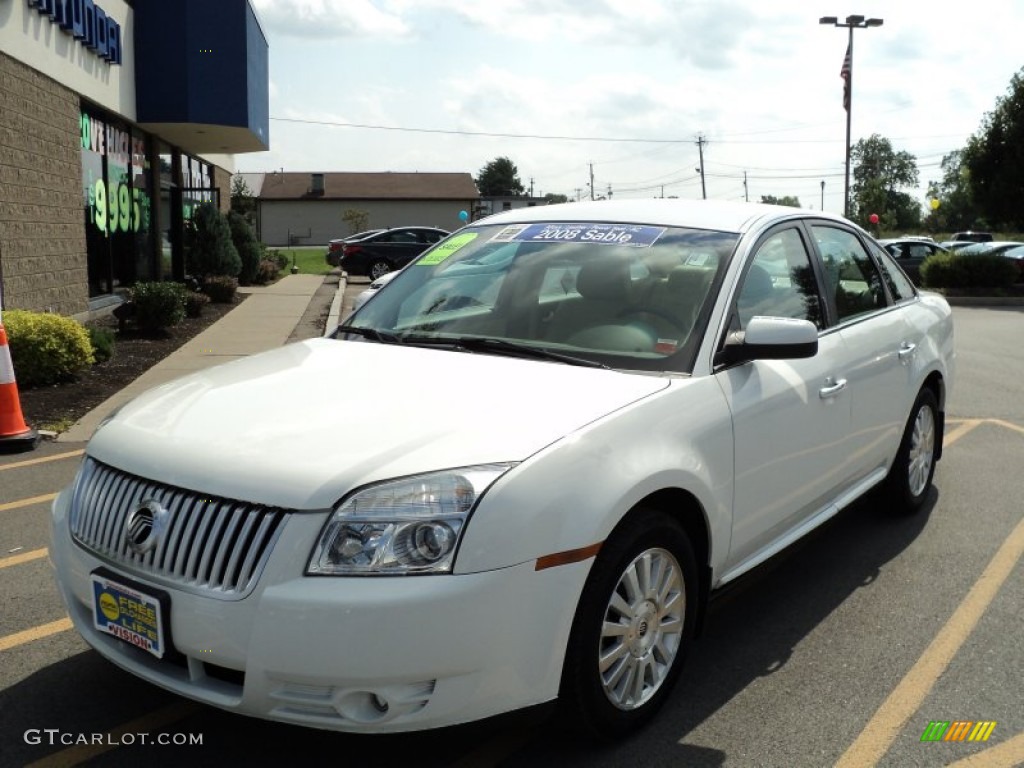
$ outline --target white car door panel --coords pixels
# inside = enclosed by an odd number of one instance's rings
[[[831,333],[820,336],[818,353],[812,358],[792,360],[759,360],[717,374],[732,413],[735,449],[735,479],[733,531],[729,568],[748,559],[820,509],[835,495],[833,488],[848,485],[853,471],[849,456],[849,439],[852,391],[841,383],[848,378],[844,369],[845,343],[839,334]]]

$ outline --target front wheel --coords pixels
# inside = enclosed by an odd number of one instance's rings
[[[581,730],[601,738],[619,736],[649,721],[665,701],[680,672],[692,637],[696,615],[697,571],[693,549],[684,531],[668,515],[652,510],[640,510],[621,524],[602,548],[588,578],[573,625],[562,678],[560,700],[567,716]]]
[[[927,388],[921,390],[915,402],[905,429],[901,443],[887,479],[889,493],[898,511],[909,514],[917,511],[922,507],[932,483],[941,439],[937,401],[933,392]]]

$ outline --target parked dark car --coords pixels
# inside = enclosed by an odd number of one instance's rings
[[[908,237],[904,238],[883,239],[878,241],[893,255],[899,265],[915,285],[920,285],[920,267],[924,260],[933,255],[948,252],[946,248],[930,240]]]
[[[343,247],[347,243],[357,242],[385,230],[379,228],[359,232],[343,238],[333,239],[329,241],[325,259],[330,266],[335,267],[339,265]]]
[[[343,244],[340,266],[350,275],[367,276],[374,280],[386,273],[403,267],[430,246],[440,241],[450,233],[442,229],[430,227],[398,227],[384,230],[355,242]]]

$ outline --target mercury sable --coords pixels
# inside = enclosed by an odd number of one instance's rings
[[[319,728],[366,732],[406,731],[452,725],[556,699],[581,726],[602,734],[622,733],[648,720],[669,696],[711,593],[766,560],[875,487],[896,509],[912,512],[926,503],[941,450],[944,408],[954,373],[952,312],[940,296],[917,290],[873,238],[841,217],[789,208],[707,201],[636,200],[569,204],[511,211],[470,224],[427,251],[328,338],[297,343],[185,377],[141,396],[110,417],[90,441],[77,479],[54,502],[52,559],[76,630],[105,658],[156,685],[229,711]]]

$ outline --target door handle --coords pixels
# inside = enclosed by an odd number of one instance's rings
[[[823,399],[827,399],[835,396],[847,386],[847,379],[833,379],[833,377],[828,377],[825,383],[826,385],[819,390],[819,396]]]
[[[916,344],[908,342],[903,342],[898,352],[898,359],[901,361],[905,361],[911,356],[912,356],[916,349]]]

